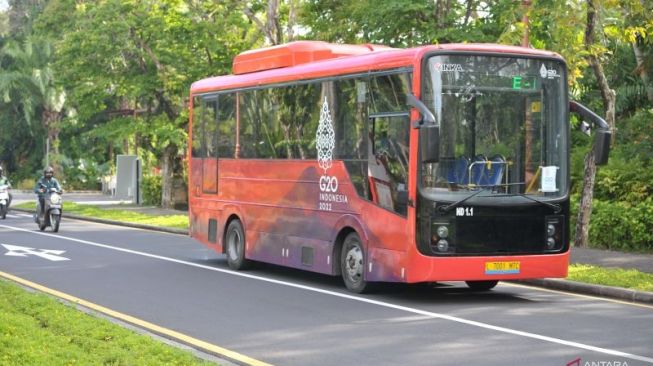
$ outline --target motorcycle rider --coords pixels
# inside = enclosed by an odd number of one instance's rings
[[[11,188],[11,184],[7,177],[4,174],[2,166],[0,166],[0,186],[5,185],[7,185],[9,189]],[[8,200],[7,207],[9,207],[11,203],[12,199],[12,195],[9,191],[8,193]]]
[[[40,217],[43,213],[43,209],[45,205],[45,195],[51,188],[55,188],[59,193],[62,189],[58,181],[54,177],[54,171],[52,167],[49,166],[43,170],[43,175],[37,182],[34,189],[34,193],[38,194],[38,204],[37,213]]]

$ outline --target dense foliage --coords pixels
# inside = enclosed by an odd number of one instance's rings
[[[142,189],[143,201],[144,204],[148,205],[161,206],[161,177],[158,175],[147,175],[143,177],[141,189]]]
[[[595,60],[604,72],[607,84],[616,91],[616,139],[610,164],[598,170],[595,191],[596,204],[590,234],[594,245],[653,250],[653,240],[645,229],[651,226],[651,183],[653,179],[653,86],[649,76],[653,70],[653,2],[636,0],[533,0],[528,7],[516,0],[463,1],[363,0],[224,0],[8,0],[9,8],[0,11],[0,160],[15,182],[35,178],[46,163],[54,165],[60,178],[68,188],[94,189],[105,176],[114,173],[117,154],[137,154],[142,160],[146,177],[160,175],[160,194],[154,178],[147,178],[148,201],[171,205],[173,182],[183,180],[186,151],[188,89],[193,81],[207,76],[230,73],[231,59],[243,50],[304,38],[336,42],[384,44],[395,47],[452,42],[494,42],[517,45],[526,41],[533,47],[559,52],[568,62],[571,95],[603,115],[605,106],[597,76],[589,60]],[[584,174],[582,161],[592,141],[576,131],[573,136],[572,173],[574,196],[578,199]],[[596,8],[597,21],[593,36],[588,39],[588,11]],[[159,201],[149,195],[162,195]]]
[[[590,236],[591,244],[613,249],[653,251],[653,191],[653,159],[653,109],[641,109],[630,118],[625,119],[619,134],[616,149],[611,156],[610,165],[598,171]]]

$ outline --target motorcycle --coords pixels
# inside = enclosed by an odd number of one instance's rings
[[[6,219],[6,215],[9,209],[9,186],[7,185],[0,185],[0,216],[2,219]]]
[[[40,230],[44,231],[46,227],[50,226],[53,232],[58,232],[60,224],[63,206],[62,193],[55,188],[51,188],[45,192],[44,199],[44,209],[36,214],[36,222]]]

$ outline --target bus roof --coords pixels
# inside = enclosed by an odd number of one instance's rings
[[[368,44],[362,45],[334,44],[318,41],[299,41],[275,46],[258,49],[243,52],[235,57],[233,63],[233,74],[242,74],[272,69],[283,68],[316,61],[363,54],[385,49],[392,49],[388,47]]]
[[[317,41],[300,41],[276,46],[243,52],[234,58],[233,65],[234,74],[212,77],[200,80],[192,84],[190,93],[195,94],[213,91],[252,87],[269,84],[280,83],[387,69],[412,66],[422,58],[425,53],[439,51],[517,54],[521,55],[563,59],[559,55],[553,52],[520,47],[492,44],[445,44],[424,46],[406,49],[398,49],[376,45],[353,45],[333,44]]]

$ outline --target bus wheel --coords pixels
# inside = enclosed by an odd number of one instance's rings
[[[494,280],[490,281],[466,281],[467,286],[471,289],[477,291],[486,291],[491,289],[495,287],[498,283],[498,281]]]
[[[362,293],[369,289],[369,285],[364,279],[365,261],[363,248],[359,237],[354,231],[353,233],[348,234],[343,243],[340,262],[342,275],[346,287],[351,291],[357,293]]]
[[[234,220],[228,225],[226,235],[226,251],[227,261],[230,268],[236,270],[241,270],[249,267],[250,261],[245,258],[245,237],[241,222],[238,220]]]

